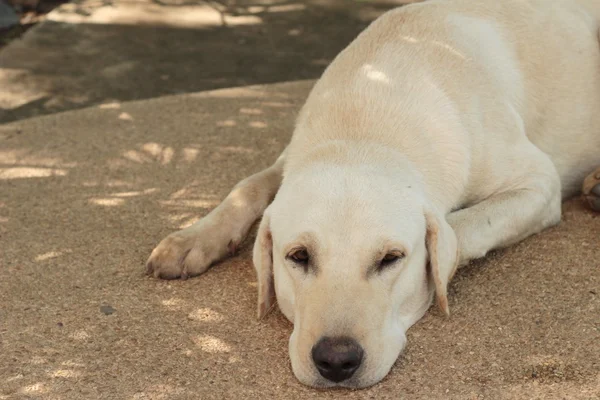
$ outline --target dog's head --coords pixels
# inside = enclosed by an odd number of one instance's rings
[[[454,232],[432,205],[427,203],[421,191],[385,168],[344,165],[323,165],[317,163],[285,178],[275,199],[266,211],[260,225],[254,249],[254,264],[257,272],[259,293],[258,314],[262,318],[271,307],[275,291],[279,308],[295,326],[288,346],[294,374],[302,382],[313,387],[365,387],[378,382],[387,374],[405,345],[407,329],[424,315],[435,293],[442,309],[448,313],[446,287],[457,265],[457,244]]]

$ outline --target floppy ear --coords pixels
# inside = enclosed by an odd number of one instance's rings
[[[253,250],[253,263],[257,274],[258,290],[258,318],[261,319],[266,316],[272,305],[275,292],[273,280],[272,238],[270,230],[270,218],[266,211],[259,226]]]
[[[425,212],[427,229],[426,238],[426,245],[429,256],[432,276],[435,286],[437,301],[440,308],[449,316],[449,311],[447,295],[447,286],[456,271],[459,259],[458,254],[458,245],[456,236],[453,230],[446,220],[433,212]]]

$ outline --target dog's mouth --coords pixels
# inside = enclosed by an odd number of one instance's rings
[[[355,389],[359,389],[367,387],[372,385],[362,385],[360,377],[352,377],[346,380],[339,382],[335,382],[331,381],[319,376],[310,386],[316,389],[329,389],[340,390]]]

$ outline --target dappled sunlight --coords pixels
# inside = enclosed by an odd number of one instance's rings
[[[255,98],[260,98],[269,96],[266,91],[255,88],[239,87],[229,88],[222,90],[211,91],[207,92],[192,93],[189,95],[193,98],[221,98],[232,99]]]
[[[171,199],[179,199],[189,195],[192,194],[191,192],[193,188],[191,187],[185,187],[173,193],[168,197]]]
[[[209,308],[200,308],[188,314],[189,319],[201,322],[221,322],[225,319],[223,315]]]
[[[231,205],[239,209],[245,208],[249,206],[248,198],[244,195],[244,189],[246,188],[235,188],[230,192]]]
[[[284,102],[270,101],[265,101],[267,102],[263,102],[260,104],[267,107],[276,108],[288,108],[293,107],[293,104],[288,103]]]
[[[48,390],[45,384],[41,382],[39,382],[34,384],[25,386],[19,390],[20,393],[26,395],[34,395],[43,394],[48,392]]]
[[[0,165],[7,165],[0,168],[0,180],[5,180],[35,178],[60,177],[68,175],[68,168],[74,168],[77,164],[73,162],[65,162],[60,158],[38,153],[33,153],[29,150],[25,149],[11,149],[9,150],[0,150]]]
[[[171,6],[148,1],[140,1],[136,2],[123,2],[89,9],[86,13],[81,13],[81,4],[73,3],[63,5],[59,11],[47,15],[50,21],[74,24],[84,23],[89,24],[151,25],[157,27],[195,28],[200,29],[226,25],[231,26],[254,25],[262,23],[262,18],[256,15],[225,15],[209,5],[200,4],[189,6]]]
[[[125,202],[125,200],[121,198],[93,198],[88,201],[92,204],[100,206],[111,207],[123,205]]]
[[[68,254],[72,253],[72,249],[65,249],[67,250],[59,251],[52,251],[42,254],[39,255],[35,257],[35,261],[39,261],[38,262],[56,258],[66,254]]]
[[[172,147],[153,142],[149,142],[141,145],[138,150],[128,150],[123,152],[122,156],[126,159],[135,163],[142,164],[154,162],[158,162],[162,165],[167,165],[172,162],[175,151]]]
[[[174,214],[167,217],[168,221],[175,225],[180,229],[184,229],[192,225],[202,218],[192,213],[187,212],[180,214]]]
[[[242,114],[253,115],[259,115],[263,114],[263,111],[261,109],[255,108],[246,108],[244,107],[240,109],[240,113]]]
[[[266,123],[262,121],[253,121],[248,124],[250,127],[257,128],[265,128],[268,126],[267,123]]]
[[[162,206],[183,209],[193,208],[210,209],[215,207],[221,202],[220,198],[213,195],[206,195],[203,187],[196,182],[192,182],[187,186],[174,192],[165,200],[160,200],[158,203]],[[170,222],[177,223],[181,226],[185,226],[194,222],[198,219],[198,216],[188,211],[180,210],[182,211],[167,217]]]
[[[133,121],[134,119],[130,114],[126,112],[121,112],[123,113],[119,114],[118,119],[128,121]]]
[[[233,355],[229,357],[228,360],[229,363],[236,363],[241,361],[241,359],[237,356]]]
[[[170,163],[173,157],[174,152],[172,148],[168,147],[163,150],[162,153],[159,158],[160,158],[160,160],[161,164],[165,165]]]
[[[360,69],[363,71],[367,78],[373,81],[376,81],[388,84],[390,83],[390,80],[388,76],[383,72],[377,69],[371,65],[370,64],[366,64]]]
[[[110,194],[110,196],[115,197],[119,197],[119,198],[123,197],[127,198],[131,197],[135,197],[143,195],[150,194],[157,192],[159,190],[156,188],[150,188],[145,190],[137,191],[119,192]]]
[[[81,374],[80,372],[69,369],[58,369],[47,374],[53,378],[76,378],[82,375]]]
[[[85,367],[85,364],[77,362],[71,361],[72,360],[68,360],[61,363],[62,366],[74,368],[80,368]]]
[[[183,200],[167,200],[159,201],[159,204],[166,206],[190,207],[199,208],[204,208],[204,209],[216,207],[220,202],[219,200],[212,200],[194,199],[196,200],[188,199]]]
[[[182,152],[182,156],[181,156],[184,161],[188,163],[194,162],[198,156],[199,152],[199,149],[193,148],[185,148],[180,152]]]
[[[164,165],[165,165],[171,162],[174,152],[173,147],[166,147],[157,143],[151,142],[142,145],[142,149],[147,153],[152,155]]]
[[[416,43],[421,41],[411,36],[401,35],[400,38],[405,41],[411,43]]]
[[[294,97],[284,90],[277,92],[247,86],[319,78],[324,66],[366,25],[343,15],[365,5],[354,2],[341,13],[328,11],[326,5],[330,0],[313,2],[299,1],[240,1],[158,0],[110,1],[79,2],[63,4],[46,17],[44,32],[37,32],[47,40],[33,39],[13,42],[3,61],[8,68],[0,68],[0,109],[11,110],[2,117],[5,122],[91,106],[97,110],[114,111],[106,116],[143,125],[143,116],[126,109],[124,102],[243,86],[247,88],[228,89],[226,94],[198,94],[198,96],[233,98],[237,100],[250,96],[257,100]],[[162,50],[169,57],[160,57],[159,69],[148,67]],[[163,40],[181,44],[169,50],[162,44]],[[336,32],[331,43],[321,39],[330,32]],[[191,53],[208,55],[204,57],[189,57]],[[256,64],[257,68],[248,68],[247,62]],[[330,27],[329,19],[341,28]],[[61,46],[62,40],[66,40],[70,46]],[[79,55],[71,61],[68,54]],[[51,67],[64,64],[60,69]],[[215,29],[226,26],[231,29]]]
[[[29,364],[35,365],[35,368],[28,367],[20,373],[9,375],[4,381],[0,381],[0,393],[5,392],[1,389],[7,389],[9,396],[7,397],[0,395],[0,399],[6,398],[37,398],[60,399],[64,397],[59,397],[58,390],[65,385],[72,385],[78,383],[84,377],[85,373],[84,364],[70,360],[60,362],[53,355],[46,359],[38,356],[34,356],[29,360]],[[24,366],[15,366],[15,369],[20,369]]]
[[[109,103],[100,104],[98,107],[98,108],[103,109],[120,109],[121,107],[121,103],[117,102],[111,102]]]
[[[148,163],[152,160],[149,156],[139,152],[135,150],[128,150],[123,153],[123,157],[130,161],[131,161],[142,164],[143,163]]]
[[[51,157],[37,153],[31,153],[31,151],[26,149],[13,149],[9,150],[0,150],[0,164],[29,166],[50,167],[71,168],[75,167],[78,164],[74,162],[64,162],[61,158],[55,157]]]
[[[244,147],[238,146],[218,146],[216,149],[219,151],[228,153],[239,154],[245,153],[246,154],[251,154],[256,152],[256,150]]]
[[[12,382],[23,378],[25,376],[22,374],[18,374],[7,378],[6,381],[7,382]]]
[[[169,299],[163,300],[162,299],[161,304],[169,310],[172,311],[178,311],[188,306],[187,302],[181,299],[177,298],[171,298]]]
[[[86,181],[82,183],[82,187],[91,188],[104,187],[106,191],[112,190],[108,193],[105,192],[101,194],[91,197],[87,200],[90,205],[105,207],[118,207],[132,202],[141,201],[140,197],[148,196],[160,191],[157,187],[144,188],[140,188],[137,190],[122,190],[125,189],[131,189],[138,185],[124,181],[118,180],[110,180],[105,182],[91,181]],[[118,191],[111,191],[116,189]]]
[[[87,331],[83,330],[77,330],[69,335],[70,338],[77,341],[83,341],[88,340],[91,336]]]
[[[228,353],[231,351],[231,347],[226,343],[222,340],[216,337],[209,335],[202,335],[196,336],[193,340],[194,342],[202,351],[213,354],[224,353]]]
[[[184,229],[189,227],[197,222],[201,219],[201,217],[196,216],[189,218],[178,225],[179,230],[180,229]]]
[[[22,179],[25,178],[38,178],[47,177],[66,176],[68,171],[64,169],[59,169],[31,167],[14,167],[12,168],[0,168],[0,180]]]
[[[163,146],[157,143],[153,142],[150,142],[143,145],[142,144],[142,149],[148,153],[154,156],[158,156],[162,153],[163,149]]]
[[[83,187],[96,187],[100,186],[113,187],[128,187],[133,186],[133,184],[125,181],[117,180],[110,180],[106,182],[90,181],[84,181],[82,184]]]
[[[304,4],[298,3],[292,3],[288,4],[272,5],[267,4],[263,5],[253,5],[246,8],[247,12],[252,14],[267,13],[277,13],[288,12],[301,11],[306,9],[308,7]]]
[[[44,364],[48,362],[47,359],[44,358],[40,356],[33,356],[30,360],[30,364],[37,365],[39,365]]]
[[[237,123],[233,120],[232,120],[228,119],[230,120],[218,121],[217,120],[216,125],[220,127],[233,127],[237,125]]]

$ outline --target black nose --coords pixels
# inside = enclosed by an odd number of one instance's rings
[[[321,375],[328,380],[335,382],[340,382],[350,378],[360,366],[363,358],[363,348],[354,340],[347,337],[322,337],[312,350],[312,357],[316,367]]]

